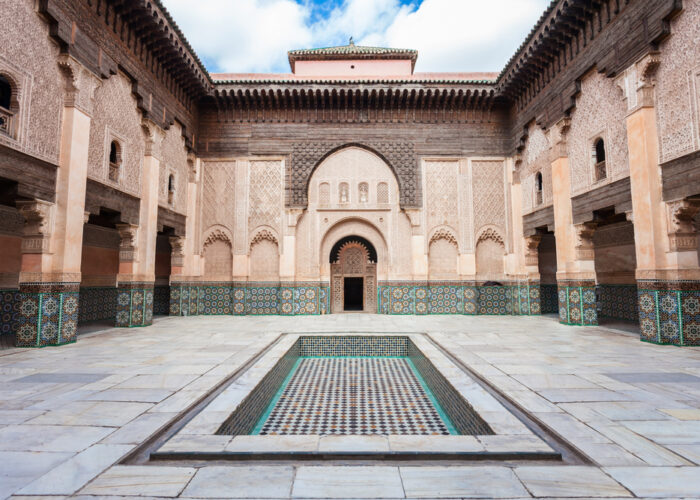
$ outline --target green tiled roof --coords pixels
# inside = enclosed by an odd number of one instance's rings
[[[352,42],[347,45],[321,48],[292,50],[287,53],[291,57],[310,55],[390,55],[388,56],[405,55],[411,57],[417,56],[417,51],[412,49],[391,48],[364,46],[356,45]]]

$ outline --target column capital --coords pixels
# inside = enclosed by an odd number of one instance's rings
[[[152,156],[159,159],[161,155],[161,146],[165,136],[165,131],[158,125],[149,119],[143,118],[141,122],[144,139],[145,150],[144,153],[145,156]]]
[[[655,76],[661,61],[660,52],[654,51],[649,53],[621,73],[614,81],[622,91],[623,98],[626,102],[628,111],[635,111],[641,107],[654,107],[654,96]]]
[[[567,136],[571,126],[571,121],[570,117],[564,117],[551,127],[549,134],[549,136],[551,146],[550,153],[550,160],[554,161],[560,158],[568,157]]]
[[[21,247],[22,252],[27,254],[32,253],[38,254],[49,253],[49,246],[53,223],[54,203],[42,200],[32,200],[28,201],[18,201],[16,204],[21,215],[25,218],[25,222]]]
[[[593,222],[585,222],[585,223],[573,225],[576,237],[575,256],[577,260],[593,261],[595,257],[593,238],[597,224]]]
[[[527,236],[524,238],[525,244],[525,265],[529,267],[531,266],[536,267],[539,265],[538,259],[539,247],[542,237],[539,233],[531,236]]]
[[[94,97],[95,90],[101,85],[101,79],[88,69],[84,65],[68,54],[61,54],[58,59],[58,65],[64,77],[64,105],[67,107],[74,107],[79,109],[87,115],[91,117],[93,111]]]
[[[693,223],[693,219],[700,210],[700,200],[684,199],[666,203],[668,218],[668,232],[670,249],[672,252],[687,251],[695,251],[697,248],[697,232]]]
[[[140,226],[131,224],[117,224],[116,228],[119,234],[121,241],[120,240],[119,258],[120,262],[132,262],[136,259],[137,239],[139,227]]]
[[[171,267],[178,267],[180,268],[184,266],[184,254],[185,238],[181,236],[170,236],[169,240],[171,247]]]

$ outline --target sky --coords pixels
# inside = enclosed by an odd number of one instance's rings
[[[345,45],[352,36],[356,45],[365,45],[419,50],[416,72],[452,72],[501,71],[549,4],[549,0],[202,0],[162,0],[210,73],[290,73],[287,50]]]

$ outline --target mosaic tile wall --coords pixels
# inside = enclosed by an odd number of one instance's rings
[[[152,324],[153,314],[154,288],[152,283],[120,283],[118,287],[115,326],[120,327],[132,327],[147,326]]]
[[[538,284],[512,284],[501,286],[486,286],[455,282],[424,283],[408,282],[380,282],[378,288],[378,313],[383,314],[408,315],[413,314],[522,315],[540,314],[540,290]]]
[[[595,284],[591,282],[567,282],[561,281],[558,286],[558,302],[560,323],[571,325],[598,325],[597,313],[596,292]]]
[[[19,313],[16,334],[16,345],[20,347],[42,347],[52,345],[60,345],[75,342],[77,334],[79,301],[79,285],[75,283],[23,283],[20,288]]]
[[[408,356],[408,347],[409,341],[408,337],[398,336],[301,336],[299,340],[299,355],[307,357],[316,356],[397,356],[404,357]]]
[[[700,346],[700,282],[672,282],[638,281],[638,302],[640,325],[640,337],[642,341],[660,344],[667,344],[687,346]]]
[[[639,321],[638,307],[637,304],[638,300],[637,285],[610,285],[604,284],[598,286],[598,302],[600,309],[598,314],[602,317],[630,321]]]
[[[117,300],[117,287],[81,287],[79,297],[79,324],[82,324],[95,321],[114,320],[116,316]]]
[[[558,286],[555,284],[540,284],[540,297],[542,314],[558,313],[559,306],[558,301]]]
[[[21,296],[19,290],[0,290],[0,335],[12,335],[14,332],[18,323],[20,315],[19,308],[20,300]]]
[[[319,283],[239,283],[191,283],[173,284],[170,288],[170,315],[221,315],[308,315],[327,314],[330,308],[329,298],[330,294],[328,285]]]
[[[494,435],[493,431],[490,427],[473,408],[456,390],[414,344],[408,341],[408,354],[411,360],[423,378],[440,405],[447,414],[453,424],[461,435]]]

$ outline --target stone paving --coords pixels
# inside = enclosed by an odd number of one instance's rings
[[[634,336],[605,328],[562,326],[550,317],[383,316],[353,314],[313,317],[198,317],[162,319],[150,327],[112,330],[80,338],[77,344],[55,348],[2,351],[0,361],[0,498],[38,496],[64,497],[117,496],[204,498],[557,498],[586,497],[700,498],[700,349],[643,344]],[[144,465],[117,465],[122,458],[245,363],[282,332],[428,332],[450,352],[590,458],[593,466],[535,463],[389,464],[229,463],[160,463]]]

